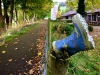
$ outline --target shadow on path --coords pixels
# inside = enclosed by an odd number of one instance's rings
[[[31,70],[32,66],[30,62],[28,62],[28,61],[35,57],[36,55],[37,57],[37,53],[36,42],[39,37],[38,38],[39,34],[38,34],[45,26],[46,28],[47,23],[48,22],[44,21],[39,24],[33,27],[31,30],[24,34],[20,36],[19,36],[12,40],[8,42],[4,45],[0,47],[0,75],[27,75],[24,73],[27,73],[30,68]],[[32,65],[33,64],[36,62],[32,61]]]

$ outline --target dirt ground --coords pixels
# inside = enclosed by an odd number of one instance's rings
[[[100,39],[100,26],[93,26],[93,32],[90,32],[90,35],[95,39],[93,40]]]
[[[12,40],[8,42],[4,45],[0,47],[0,75],[38,75],[32,72],[35,72],[33,71],[34,65],[36,66],[38,62],[38,56],[42,55],[41,54],[41,51],[39,54],[39,48],[40,48],[38,44],[39,44],[39,39],[41,42],[41,38],[42,40],[44,39],[45,31],[43,29],[45,28],[46,30],[47,21],[44,21],[39,24],[33,27],[31,30],[24,34],[20,36],[19,36]],[[42,43],[40,42],[41,45],[43,45],[43,41]],[[42,47],[43,49],[43,46]]]

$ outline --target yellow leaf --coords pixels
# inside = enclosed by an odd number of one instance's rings
[[[40,52],[38,52],[38,56],[41,56],[42,53]]]
[[[32,68],[30,71],[29,69],[29,74],[32,75],[34,71],[33,70]]]
[[[34,60],[29,60],[27,63],[30,65],[32,65],[32,61]]]
[[[10,62],[13,60],[11,59],[7,60]]]
[[[7,52],[6,51],[2,51],[3,54]]]

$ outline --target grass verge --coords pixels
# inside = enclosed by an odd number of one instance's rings
[[[86,51],[80,52],[70,57],[69,62],[69,66],[68,71],[69,75],[100,75],[100,39],[96,40],[95,41],[95,47],[96,45],[95,49]]]
[[[25,33],[31,29],[36,25],[39,23],[35,23],[37,24],[33,24],[27,25],[19,29],[15,30],[11,31],[13,30],[9,31],[7,31],[2,38],[3,38],[3,42],[6,42],[14,38],[23,34],[24,33]]]

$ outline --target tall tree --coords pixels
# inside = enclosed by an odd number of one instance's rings
[[[1,0],[0,1],[0,28],[1,30],[2,22],[2,11]]]
[[[14,0],[11,0],[10,5],[10,12],[9,23],[9,27],[12,28],[12,22],[13,16],[14,4]]]
[[[7,24],[7,28],[9,24],[9,28],[12,27],[12,20],[14,19],[17,24],[18,19],[18,15],[20,19],[21,20],[23,21],[24,19],[24,22],[26,18],[27,19],[28,17],[28,19],[32,18],[32,16],[40,18],[43,18],[46,14],[46,12],[47,14],[50,8],[48,10],[49,5],[50,7],[51,0],[43,0],[45,1],[41,0],[0,0],[0,25],[2,29],[3,27],[3,30],[6,26],[5,25]],[[20,12],[22,13],[22,10],[23,12],[23,14],[19,14],[17,13]],[[22,15],[24,15],[22,20],[22,19],[22,17],[21,19]],[[13,13],[14,10],[15,13]],[[2,4],[3,2],[3,6]],[[16,17],[16,21],[15,19]],[[3,10],[5,11],[2,11]]]
[[[84,1],[86,0],[79,0],[78,5],[78,6],[77,12],[80,13],[84,18],[85,14],[85,8]]]
[[[10,1],[8,0],[1,0],[3,1],[4,13],[4,20],[6,20],[7,27],[8,29],[9,23],[8,9],[10,4]]]
[[[79,9],[78,8],[78,5],[79,1],[83,1],[85,2],[80,2],[80,3],[84,3],[85,7],[85,11],[91,10],[98,9],[100,8],[100,0],[66,0],[66,5],[74,9],[75,10]],[[80,9],[82,9],[81,7]],[[80,4],[80,5],[81,5],[82,4]]]
[[[5,19],[3,15],[2,6],[2,0],[0,0],[0,29],[4,31],[5,31]]]

